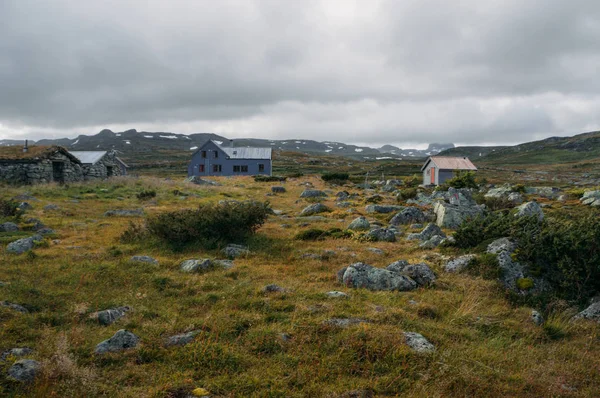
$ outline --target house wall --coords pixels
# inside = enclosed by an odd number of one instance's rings
[[[114,176],[118,176],[123,175],[123,170],[120,163],[116,160],[114,155],[107,153],[104,157],[94,164],[83,164],[83,171],[85,180],[101,179],[105,179]],[[108,167],[112,167],[112,174],[108,175]]]
[[[271,159],[227,159],[227,154],[212,142],[208,142],[194,153],[188,167],[188,176],[226,176],[249,175],[271,175]],[[233,172],[234,166],[248,166],[248,172]],[[216,164],[221,165],[221,172],[214,172],[212,166]],[[259,172],[259,164],[265,164],[264,172]],[[207,157],[202,159],[202,151],[207,151]],[[204,172],[200,171],[200,165],[204,165]],[[214,157],[214,152],[218,152],[218,158]]]
[[[438,185],[442,184],[446,181],[454,177],[454,172],[453,170],[449,170],[445,169],[447,170],[439,170],[437,178],[438,178]]]
[[[55,154],[52,158],[26,162],[24,161],[4,161],[0,160],[0,180],[12,184],[32,184],[54,182],[52,161],[59,161],[63,163],[63,181],[67,183],[81,181],[83,180],[83,171],[81,165],[73,162],[66,156],[62,154]]]
[[[439,171],[437,167],[434,163],[430,161],[428,163],[423,171],[423,185],[428,186],[428,185],[432,185],[431,180],[431,172],[435,173],[435,180],[434,184],[438,186],[438,173]],[[435,168],[435,170],[431,169]]]

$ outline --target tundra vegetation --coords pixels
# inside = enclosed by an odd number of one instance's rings
[[[366,162],[352,165],[332,157],[322,157],[323,163],[338,162],[340,166],[323,166],[331,173],[349,173],[348,179],[333,178],[334,184],[324,181],[318,168],[309,162],[276,171],[288,179],[273,181],[248,177],[218,179],[221,185],[196,185],[184,182],[183,175],[130,177],[57,186],[1,187],[0,224],[15,223],[19,229],[0,232],[0,345],[0,396],[11,396],[242,397],[499,396],[596,396],[600,390],[600,327],[596,320],[572,319],[600,291],[600,227],[596,208],[581,204],[585,189],[564,185],[565,199],[546,198],[517,187],[513,172],[484,171],[476,177],[495,183],[509,181],[515,191],[542,205],[545,218],[515,216],[514,204],[488,208],[479,218],[466,220],[456,231],[444,228],[439,247],[422,245],[424,223],[389,225],[397,211],[383,213],[366,211],[400,205],[417,207],[425,217],[431,216],[431,205],[413,203],[434,192],[417,187],[414,166],[394,171],[391,161],[376,164],[386,170],[386,178],[400,181],[393,191],[372,183],[372,191],[363,187]],[[503,275],[497,254],[487,253],[489,244],[507,235],[519,243],[508,258],[524,265],[526,273],[518,278],[512,291],[499,280]],[[354,288],[348,283],[349,271],[344,268],[405,282],[406,291]],[[383,227],[396,241],[375,241],[366,229],[348,230],[349,223],[363,215],[371,228]],[[31,249],[19,254],[7,251],[9,243],[41,233]],[[320,202],[331,211],[304,217],[298,216],[305,207]],[[447,262],[468,254],[463,272],[447,272]],[[12,375],[26,368],[35,376],[29,381],[17,381]],[[321,190],[328,196],[300,198],[306,189]],[[483,193],[472,192],[476,202],[485,203]],[[538,310],[541,322],[532,322],[532,309]],[[272,193],[271,186],[285,186],[285,192]],[[547,289],[538,289],[542,279]]]

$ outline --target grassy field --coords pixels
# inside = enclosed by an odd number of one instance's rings
[[[333,194],[323,203],[335,210],[322,221],[311,221],[309,226],[295,217],[309,202],[299,199],[305,181],[334,193],[343,188],[327,186],[318,178],[309,175],[282,183],[288,192],[266,197],[274,183],[257,183],[247,177],[219,179],[223,186],[204,187],[183,183],[183,173],[176,172],[168,179],[146,176],[60,186],[2,187],[2,197],[9,198],[26,192],[38,199],[23,218],[36,217],[57,232],[32,251],[18,256],[4,251],[7,242],[23,237],[25,233],[0,233],[0,299],[24,305],[31,312],[25,315],[0,306],[0,350],[26,346],[35,350],[30,357],[44,364],[43,374],[32,385],[24,385],[5,377],[11,361],[0,363],[0,396],[64,397],[69,396],[184,397],[201,387],[215,397],[319,397],[404,396],[412,397],[499,396],[545,397],[554,396],[598,396],[600,389],[600,327],[590,322],[569,323],[570,308],[557,311],[542,328],[530,322],[530,308],[512,306],[497,282],[441,271],[442,254],[419,249],[415,242],[371,243],[346,238],[307,242],[293,239],[298,232],[310,228],[344,228],[365,209],[364,195],[354,201],[356,214],[335,207]],[[179,270],[180,261],[193,258],[223,258],[219,250],[207,251],[192,249],[178,253],[156,243],[122,244],[118,238],[134,218],[104,217],[106,210],[143,208],[148,215],[225,199],[269,201],[273,209],[282,210],[287,217],[272,216],[248,243],[251,255],[236,260],[233,269],[214,270],[203,274],[185,274]],[[381,268],[398,259],[428,263],[439,277],[435,286],[402,293],[349,289],[336,283],[336,271],[359,260]],[[94,354],[94,347],[120,329],[130,330],[142,339],[136,349],[100,356]],[[339,158],[330,161],[336,170],[346,170],[356,175],[373,169],[371,176],[384,172],[386,178],[414,174],[415,165],[398,168],[393,162],[344,166]],[[89,316],[93,312],[127,304],[133,310],[113,325],[103,326]],[[404,331],[421,333],[437,347],[433,354],[416,354],[404,343]],[[192,343],[179,347],[164,347],[165,337],[193,330],[201,331]],[[354,317],[368,321],[341,329],[323,323],[328,319]],[[293,170],[295,162],[308,163],[309,156],[287,155],[286,171]],[[131,262],[132,255],[149,255],[159,260],[159,265]],[[288,290],[284,293],[264,293],[262,287],[274,283]],[[142,201],[135,195],[144,190],[156,190],[156,198]],[[325,293],[336,289],[351,295],[348,299],[329,298]],[[336,252],[320,259],[302,258],[305,253],[322,254],[326,249]],[[385,224],[391,216],[367,214]],[[59,210],[43,211],[46,204],[58,204]],[[395,197],[383,194],[385,203],[396,204]],[[383,249],[383,256],[368,248]]]

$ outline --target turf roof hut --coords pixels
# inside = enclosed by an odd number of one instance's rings
[[[421,169],[423,176],[423,185],[438,185],[442,184],[447,180],[453,178],[456,171],[476,171],[477,169],[473,163],[466,157],[454,157],[432,156],[434,157],[429,157]]]
[[[54,182],[60,183],[82,181],[83,179],[83,171],[81,162],[64,148],[59,146],[34,146],[28,147],[26,142],[25,146],[12,146],[0,147],[0,180],[12,184],[30,184]]]
[[[127,165],[117,157],[113,151],[70,151],[70,153],[80,160],[82,164],[84,176],[85,180],[94,179],[103,179],[115,176],[127,175],[126,171]]]

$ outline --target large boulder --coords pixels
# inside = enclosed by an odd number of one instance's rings
[[[366,234],[367,240],[376,242],[380,241],[389,242],[396,242],[396,233],[394,230],[385,228],[377,228],[370,231]]]
[[[526,187],[525,189],[525,193],[527,194],[531,194],[550,199],[554,199],[558,197],[559,196],[561,191],[559,188],[553,187]]]
[[[38,234],[29,237],[20,239],[10,243],[6,249],[7,252],[17,254],[21,254],[28,251],[33,249],[35,247],[35,243],[43,240],[42,236]]]
[[[517,280],[524,278],[524,267],[518,262],[514,261],[511,255],[515,249],[515,246],[506,238],[501,238],[488,245],[487,252],[492,254],[496,254],[499,266],[502,271],[502,275],[500,279],[506,288],[515,291],[519,291],[517,284]]]
[[[429,223],[420,233],[412,233],[407,236],[406,240],[415,240],[428,241],[433,237],[437,235],[443,238],[447,236],[446,235],[439,226],[433,223]]]
[[[409,277],[417,283],[417,285],[422,286],[432,285],[436,279],[435,275],[429,266],[423,263],[413,264],[408,264],[405,260],[401,260],[390,264],[385,268],[391,272],[395,272]]]
[[[365,209],[367,213],[382,213],[384,214],[402,210],[405,206],[391,205],[366,205]]]
[[[39,373],[41,369],[41,364],[37,361],[30,359],[23,359],[16,362],[9,368],[8,373],[9,377],[20,382],[28,383],[33,382]]]
[[[386,269],[376,268],[360,262],[348,266],[343,273],[342,281],[345,286],[355,288],[365,288],[371,290],[385,290],[408,291],[413,290],[417,287],[417,283],[409,277],[396,272],[393,272]]]
[[[506,197],[508,197],[513,191],[512,187],[508,184],[502,186],[493,188],[488,191],[484,196],[486,198],[494,198],[498,199]]]
[[[448,262],[444,265],[444,270],[447,272],[456,272],[454,273],[460,272],[466,268],[477,256],[470,254],[468,255],[464,255],[454,259]]]
[[[442,193],[444,199],[450,204],[455,206],[464,207],[473,207],[478,204],[473,200],[471,190],[464,188],[458,189],[451,187],[447,191]]]
[[[347,229],[356,231],[369,230],[370,228],[370,223],[364,216],[360,216],[352,221],[348,227]]]
[[[301,213],[300,212],[300,216],[310,216],[312,215],[330,211],[330,209],[326,206],[321,203],[316,203],[310,205],[303,209]]]
[[[533,201],[522,204],[518,207],[516,212],[515,217],[526,217],[533,216],[537,217],[540,222],[544,219],[544,214],[542,209],[538,203]]]
[[[600,322],[600,301],[598,301],[593,303],[585,309],[576,315],[575,315],[574,319],[587,319],[592,320],[598,322]]]
[[[600,206],[600,191],[596,190],[592,191],[585,191],[581,199],[579,200],[585,205],[596,206]]]
[[[390,224],[395,226],[403,224],[423,223],[427,221],[428,218],[423,211],[415,207],[406,207],[401,211],[397,214],[390,220]]]
[[[465,220],[477,217],[483,213],[483,209],[477,205],[472,205],[466,206],[455,204],[450,204],[439,201],[434,204],[433,210],[436,216],[436,224],[441,227],[454,229],[459,227]],[[456,199],[458,203],[460,200]]]
[[[327,197],[327,194],[324,192],[320,190],[306,190],[302,192],[300,196],[302,198],[314,198]]]
[[[517,248],[516,243],[507,237],[497,239],[490,243],[487,247],[487,253],[497,254],[503,251],[507,251],[507,252],[511,253]]]
[[[101,355],[110,352],[116,352],[136,347],[139,342],[139,337],[127,330],[121,329],[115,333],[112,337],[98,344],[95,349],[95,353]]]

